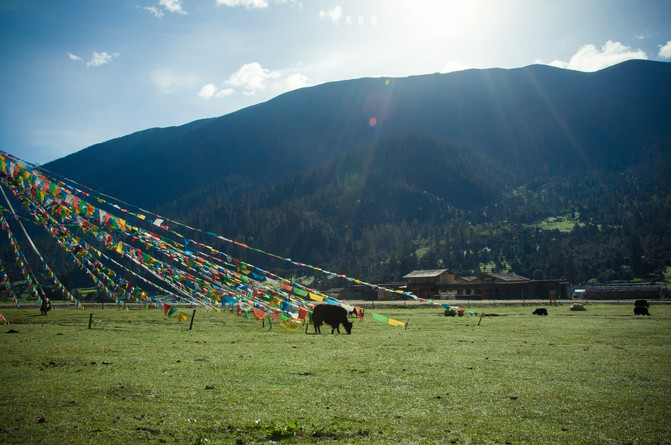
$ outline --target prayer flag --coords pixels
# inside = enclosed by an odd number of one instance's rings
[[[388,324],[399,327],[405,327],[406,322],[403,322],[389,318],[388,320]]]
[[[309,298],[312,300],[316,301],[320,301],[320,302],[324,300],[325,299],[321,296],[317,294],[313,293],[309,293]]]
[[[173,317],[171,316],[178,310],[174,307],[171,307],[167,313],[166,315],[169,317]]]
[[[164,303],[164,311],[165,315],[167,315],[169,311],[172,307],[172,306],[166,303],[165,305]]]
[[[180,311],[178,315],[178,317],[177,322],[180,323],[187,320],[187,314],[183,313],[185,312]]]
[[[374,320],[382,322],[387,323],[388,319],[387,317],[375,313],[371,313],[371,315]]]
[[[280,324],[281,326],[291,330],[296,330],[300,328],[300,327],[301,326],[296,323],[289,321],[282,321]]]
[[[263,310],[255,307],[253,310],[255,318],[259,321],[266,317],[267,313]]]

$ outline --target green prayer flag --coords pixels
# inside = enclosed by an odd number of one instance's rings
[[[388,318],[384,316],[375,313],[371,313],[372,317],[374,320],[386,323],[388,322]]]
[[[307,297],[308,296],[308,292],[305,291],[296,287],[294,287],[293,290],[294,293],[298,295],[303,297]]]
[[[174,307],[171,307],[167,314],[168,317],[170,317],[178,310]]]

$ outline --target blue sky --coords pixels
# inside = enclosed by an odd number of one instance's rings
[[[496,1],[292,0],[0,0],[0,149],[32,163],[44,163],[97,143],[147,128],[179,125],[202,118],[219,116],[267,100],[291,89],[351,78],[387,76],[396,77],[473,68],[513,68],[539,63],[591,72],[631,58],[671,61],[671,0],[500,0]]]

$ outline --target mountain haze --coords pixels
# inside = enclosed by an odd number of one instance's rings
[[[671,206],[669,161],[671,132],[671,63],[629,61],[592,74],[536,65],[523,68],[475,70],[400,78],[359,79],[325,84],[286,93],[266,102],[217,118],[200,120],[178,127],[147,130],[96,145],[45,165],[46,169],[107,194],[202,228],[371,281],[397,279],[414,267],[446,267],[466,273],[490,270],[583,281],[662,277],[671,263],[671,237],[666,228]],[[559,231],[547,222],[559,220],[565,224]]]

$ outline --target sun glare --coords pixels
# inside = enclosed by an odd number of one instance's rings
[[[478,26],[479,14],[484,8],[482,2],[474,1],[446,1],[442,2],[428,1],[403,2],[402,10],[397,12],[405,18],[407,29],[417,35],[430,38],[442,35],[462,35],[471,28]]]

